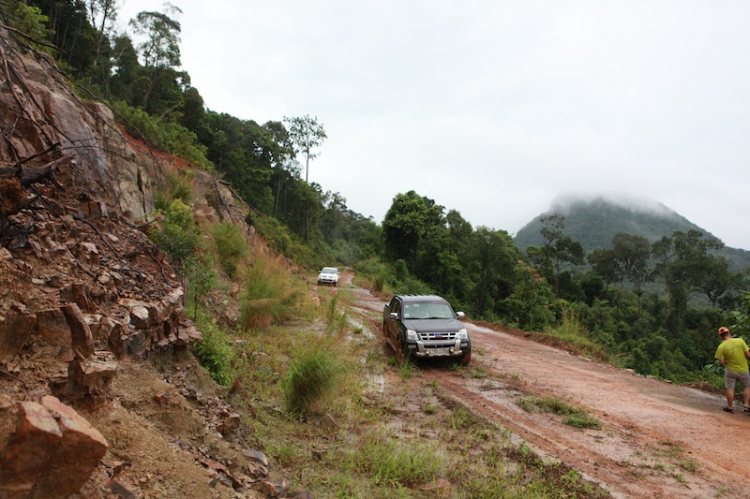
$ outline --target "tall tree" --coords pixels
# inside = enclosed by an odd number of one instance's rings
[[[645,237],[634,235],[619,233],[612,238],[612,249],[596,249],[589,256],[589,260],[597,273],[610,283],[619,282],[617,297],[617,310],[618,316],[620,309],[620,296],[624,282],[630,282],[635,288],[635,292],[638,299],[638,316],[641,317],[642,285],[650,279],[648,263],[651,252],[650,244]]]
[[[384,246],[387,258],[393,261],[403,259],[412,270],[416,268],[418,251],[426,236],[437,226],[444,226],[443,206],[438,205],[431,199],[419,195],[413,190],[403,194],[399,194],[395,196],[391,206],[385,216],[383,223]]]
[[[540,265],[541,271],[553,274],[555,285],[555,294],[559,295],[560,274],[566,268],[572,265],[583,265],[585,252],[581,244],[564,234],[565,222],[565,216],[554,214],[540,218],[543,227],[540,231],[546,241],[543,247],[529,247],[527,251],[530,258],[536,265]]]
[[[317,117],[312,118],[307,115],[300,117],[284,117],[283,120],[288,126],[289,137],[294,147],[295,153],[300,153],[305,155],[305,181],[309,183],[309,160],[317,158],[318,154],[311,151],[320,146],[327,137],[323,125],[317,122]]]
[[[657,261],[653,274],[663,279],[668,295],[668,305],[665,320],[674,337],[679,337],[683,322],[683,318],[688,306],[688,298],[704,278],[706,268],[710,266],[713,256],[709,254],[709,250],[717,250],[723,248],[723,243],[714,238],[704,238],[700,231],[691,230],[686,233],[676,230],[671,237],[664,237],[652,245],[652,255]]]
[[[166,13],[151,11],[142,11],[137,14],[135,18],[129,21],[129,25],[137,35],[146,37],[138,46],[144,66],[148,68],[175,68],[181,66],[179,42],[180,43],[181,24]],[[166,2],[166,10],[174,14],[183,14],[179,8]]]

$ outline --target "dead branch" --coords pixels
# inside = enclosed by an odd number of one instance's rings
[[[28,188],[34,184],[47,180],[51,182],[58,188],[64,191],[64,187],[54,178],[54,173],[57,168],[62,165],[71,162],[75,157],[72,153],[51,162],[44,166],[37,168],[28,168],[23,170],[19,180],[22,187]],[[10,177],[15,176],[19,173],[19,168],[9,167],[4,167],[0,169],[0,177]]]
[[[0,370],[0,374],[4,375],[20,382],[25,386],[27,386],[26,382],[22,379],[6,371],[2,370]]]
[[[60,147],[60,143],[58,142],[41,152],[35,154],[26,158],[24,158],[16,162],[11,168],[19,168],[24,164],[36,158],[44,155]]]
[[[47,42],[41,41],[32,37],[29,35],[15,28],[0,23],[0,27],[8,30],[20,35],[26,39],[36,44],[41,46],[45,46],[53,49],[61,53],[65,54],[66,52],[58,47],[54,45]]]
[[[166,274],[163,266],[160,261],[156,258],[155,254],[157,250],[157,249],[154,245],[149,252],[149,254],[153,260],[155,262],[156,262],[160,269],[165,282],[170,285],[170,282]]]

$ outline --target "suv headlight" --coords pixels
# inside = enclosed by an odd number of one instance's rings
[[[412,330],[407,330],[406,332],[407,336],[407,340],[412,341],[417,341],[418,338],[417,335],[416,331]]]
[[[456,336],[458,339],[465,340],[469,338],[468,335],[467,329],[464,328],[458,331]]]

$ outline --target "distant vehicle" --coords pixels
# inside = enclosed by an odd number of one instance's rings
[[[466,328],[459,320],[465,317],[463,312],[456,313],[444,298],[434,295],[395,295],[389,303],[385,305],[383,312],[383,330],[387,341],[395,351],[406,359],[448,357],[457,358],[463,365],[469,365],[471,358],[471,341]]]
[[[318,285],[330,285],[337,286],[339,278],[339,272],[337,268],[333,267],[324,267],[319,274],[317,281]]]

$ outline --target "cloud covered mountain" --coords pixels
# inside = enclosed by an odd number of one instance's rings
[[[540,232],[543,226],[541,218],[555,213],[565,216],[565,234],[582,244],[587,253],[596,248],[610,248],[613,236],[618,233],[624,233],[645,236],[651,243],[665,236],[671,236],[674,231],[698,230],[706,237],[715,237],[708,231],[696,225],[664,205],[650,199],[619,195],[595,196],[579,196],[567,195],[556,198],[548,211],[538,216],[519,230],[513,241],[524,253],[529,246],[541,246],[546,242]],[[726,248],[720,252],[729,260],[730,266],[734,271],[750,267],[750,252],[732,248]]]

